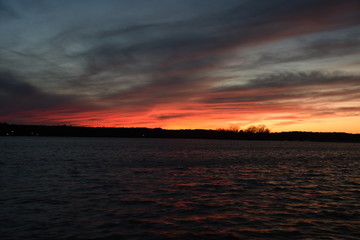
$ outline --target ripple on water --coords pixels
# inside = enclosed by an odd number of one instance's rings
[[[359,147],[352,144],[335,145],[331,143],[257,142],[200,140],[129,139],[41,138],[30,141],[23,138],[10,138],[0,164],[0,192],[1,222],[0,235],[2,240],[19,239],[187,239],[358,239],[360,178]]]

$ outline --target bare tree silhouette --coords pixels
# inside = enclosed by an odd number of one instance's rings
[[[264,125],[260,125],[256,126],[252,126],[248,127],[245,131],[247,133],[270,133],[270,130]]]

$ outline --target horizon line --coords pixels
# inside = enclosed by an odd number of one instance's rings
[[[144,127],[146,126],[138,127],[117,127],[95,126],[78,125],[66,124],[53,125],[43,124],[26,124],[20,123],[22,124],[4,122],[0,122],[0,124],[10,125],[21,126],[32,126],[53,127],[69,127],[90,128],[97,128],[118,129],[151,129],[155,130],[157,129],[161,130],[174,131],[194,131],[198,130],[205,131],[225,131],[237,133],[250,133],[246,129],[242,129],[236,130],[224,128],[209,129],[203,128],[173,128],[151,127]],[[265,126],[265,128],[269,130],[268,134],[275,133],[309,133],[330,134],[341,134],[360,135],[360,133],[340,132],[332,131],[334,132],[310,131],[303,131],[299,130],[285,131],[272,131]],[[256,127],[260,125],[255,126]]]

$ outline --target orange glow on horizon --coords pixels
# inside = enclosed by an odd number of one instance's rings
[[[54,16],[62,16],[78,9],[73,7],[61,8],[49,5],[49,14],[33,14],[37,11],[14,11],[19,15],[16,21],[9,14],[0,25],[4,36],[0,41],[1,56],[0,69],[0,121],[12,124],[63,125],[98,127],[133,127],[173,129],[246,129],[250,126],[264,125],[273,132],[290,131],[334,132],[360,133],[360,86],[358,28],[359,22],[358,13],[359,1],[331,1],[327,4],[290,2],[280,9],[269,9],[269,2],[256,4],[245,1],[241,6],[235,2],[217,3],[202,9],[195,9],[190,2],[180,3],[190,11],[183,16],[177,7],[164,14],[151,4],[130,14],[118,14],[134,7],[123,3],[113,9],[111,4],[86,5],[80,19],[75,13],[52,21]],[[88,22],[82,19],[90,19],[104,23],[89,27]],[[114,9],[119,10],[113,16]]]
[[[336,115],[332,113],[312,113],[306,106],[297,109],[297,105],[290,102],[285,103],[280,106],[264,103],[257,105],[252,103],[249,106],[229,103],[224,104],[220,103],[212,104],[193,104],[189,103],[179,104],[169,104],[161,106],[145,112],[141,112],[137,109],[127,112],[122,112],[115,110],[105,110],[83,112],[69,109],[62,109],[43,111],[25,111],[18,114],[0,116],[0,122],[4,122],[16,124],[68,125],[77,126],[100,127],[138,127],[172,129],[234,129],[243,130],[251,126],[264,125],[273,132],[292,131],[333,132],[342,132],[360,134],[360,116],[352,113],[352,115],[345,110]],[[11,119],[17,119],[17,121],[11,121]]]
[[[293,131],[327,132],[343,132],[356,134],[360,134],[360,128],[358,122],[360,122],[360,117],[354,117],[332,118],[320,119],[292,120],[293,119],[259,120],[259,121],[248,119],[241,121],[233,121],[225,118],[217,119],[207,119],[206,116],[200,117],[187,117],[176,119],[155,120],[151,117],[132,117],[122,118],[121,116],[117,117],[110,117],[98,120],[87,119],[86,115],[82,117],[84,118],[74,117],[72,119],[66,118],[62,119],[62,117],[58,116],[58,122],[51,125],[59,125],[64,124],[76,126],[103,127],[137,127],[156,128],[171,129],[175,130],[180,129],[210,129],[214,130],[219,129],[234,129],[243,130],[252,125],[264,125],[269,128],[272,132]]]
[[[279,109],[271,108],[271,106],[257,109],[252,107],[245,109],[238,113],[228,105],[229,109],[222,109],[220,105],[220,110],[215,108],[211,109],[198,106],[193,106],[193,110],[171,110],[172,109],[181,109],[180,105],[168,106],[143,113],[136,112],[122,113],[111,111],[78,112],[66,110],[55,110],[44,112],[34,112],[28,111],[15,116],[1,116],[0,121],[17,124],[68,125],[77,126],[100,127],[138,127],[172,129],[234,129],[243,130],[250,126],[264,125],[273,132],[292,131],[333,132],[342,132],[360,134],[360,116],[336,116],[327,115],[321,116],[307,115],[297,109],[290,111],[289,107],[283,106]],[[10,117],[20,119],[17,121],[8,121]]]

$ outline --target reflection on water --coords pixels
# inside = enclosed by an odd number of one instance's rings
[[[0,203],[1,239],[285,239],[358,239],[358,231],[360,210],[360,161],[360,145],[347,143],[265,142],[167,139],[112,139],[90,138],[5,138],[0,138]]]

